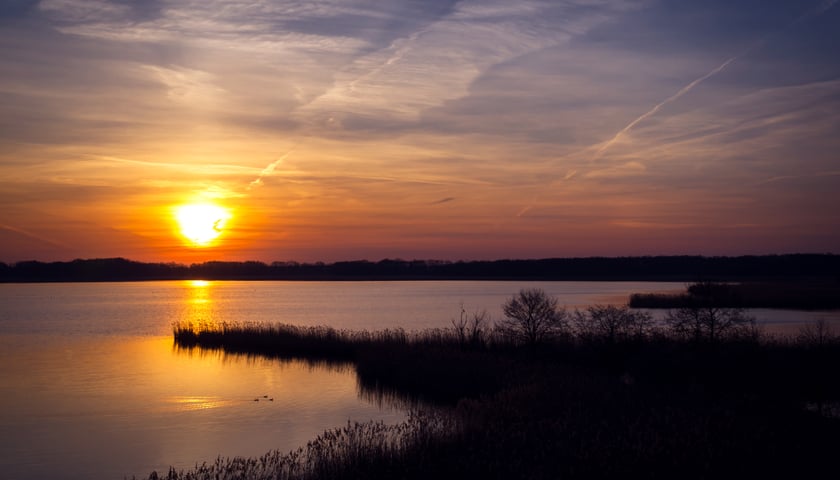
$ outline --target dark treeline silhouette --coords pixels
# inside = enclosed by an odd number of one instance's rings
[[[413,260],[387,259],[375,262],[365,260],[324,263],[273,262],[269,264],[257,261],[235,262],[213,261],[188,265],[173,263],[143,263],[120,258],[98,259],[79,259],[68,262],[23,261],[11,264],[0,263],[0,282],[128,281],[197,279],[214,280],[464,280],[640,280],[685,281],[710,280],[726,281],[789,278],[826,278],[836,282],[840,271],[840,254],[788,254],[780,255],[725,257],[679,256],[556,258],[527,260],[465,261]]]

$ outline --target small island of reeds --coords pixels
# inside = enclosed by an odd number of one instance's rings
[[[327,432],[294,452],[269,452],[261,458],[232,458],[148,478],[188,479],[223,478],[274,479],[349,478],[669,478],[816,478],[836,468],[834,456],[840,443],[840,340],[824,322],[806,326],[796,336],[776,337],[763,334],[747,317],[709,335],[709,323],[681,329],[676,321],[657,325],[649,316],[626,307],[594,306],[582,311],[564,312],[538,291],[524,291],[505,305],[506,320],[492,324],[484,313],[463,314],[448,328],[409,333],[399,329],[372,332],[286,325],[175,325],[174,337],[177,348],[217,349],[230,354],[347,364],[356,370],[361,392],[384,401],[400,402],[413,412],[404,424],[351,423]],[[542,305],[529,302],[531,293],[550,303],[540,324],[518,315],[525,310],[538,316]]]
[[[738,308],[760,308],[802,310],[823,310],[840,309],[840,282],[830,279],[821,278],[795,281],[785,280],[735,282],[718,282],[706,281],[694,283],[687,286],[684,292],[676,293],[635,293],[630,296],[629,306],[635,308],[667,309],[688,307],[703,304],[712,304],[717,307]]]

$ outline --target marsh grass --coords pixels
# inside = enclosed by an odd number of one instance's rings
[[[271,325],[255,324],[231,324],[223,323],[218,325],[182,323],[173,325],[173,333],[176,345],[182,348],[190,348],[199,347],[203,349],[220,350],[235,354],[247,354],[278,358],[306,358],[318,360],[349,361],[353,359],[353,346],[366,341],[367,332],[357,332],[341,331],[328,327],[305,327],[282,324]]]
[[[355,367],[361,389],[368,394],[400,398],[412,404],[416,400],[451,406],[464,397],[497,391],[509,382],[511,358],[498,355],[499,350],[513,348],[502,338],[489,337],[487,342],[464,344],[450,330],[432,329],[416,332],[407,332],[402,329],[392,329],[373,332],[342,330],[327,327],[298,326],[282,324],[232,324],[210,325],[185,323],[172,325],[176,348],[188,349],[206,349],[241,355],[283,359],[302,359],[330,364],[351,364]]]
[[[355,332],[319,327],[232,325],[211,329],[182,325],[175,327],[175,341],[194,348],[213,348],[237,354],[347,362],[355,367],[362,394],[420,409],[404,424],[391,426],[374,423],[350,424],[320,436],[304,448],[285,454],[274,452],[258,459],[228,459],[184,472],[168,472],[171,479],[262,478],[612,478],[623,476],[653,478],[819,478],[833,463],[840,437],[840,420],[828,414],[840,399],[840,343],[835,336],[787,338],[760,337],[732,338],[716,342],[690,342],[659,331],[618,341],[587,333],[536,346],[517,345],[489,333],[478,342],[464,342],[456,330]]]
[[[265,480],[388,478],[397,478],[434,460],[436,446],[444,443],[459,432],[448,416],[414,411],[404,423],[388,425],[381,422],[351,423],[339,428],[326,431],[304,446],[290,452],[272,451],[258,458],[217,458],[215,462],[197,465],[192,469],[179,471],[171,468],[166,474],[152,473],[147,480],[227,480],[242,479]]]

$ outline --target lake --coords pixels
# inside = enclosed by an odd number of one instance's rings
[[[288,323],[302,325],[327,325],[341,329],[379,329],[400,327],[409,330],[446,327],[464,311],[487,310],[493,320],[501,318],[501,304],[521,288],[538,287],[559,298],[561,304],[573,309],[595,303],[624,304],[631,292],[682,291],[683,283],[641,282],[497,282],[411,281],[389,282],[237,282],[172,281],[168,282],[33,284],[0,284],[0,470],[2,479],[115,479],[146,476],[153,470],[166,471],[170,465],[182,469],[223,456],[257,456],[273,449],[287,451],[297,448],[324,431],[354,421],[381,420],[388,423],[400,422],[406,413],[361,393],[352,367],[330,367],[298,361],[265,360],[174,348],[170,328],[174,322],[212,323]],[[838,312],[793,312],[757,310],[753,312],[770,332],[794,332],[802,323],[822,317],[838,323]]]

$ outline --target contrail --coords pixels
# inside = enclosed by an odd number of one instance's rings
[[[597,150],[595,154],[596,158],[601,155],[604,151],[612,145],[622,136],[636,125],[659,111],[664,106],[676,100],[687,93],[700,83],[723,70],[731,63],[740,56],[735,56],[727,60],[711,71],[688,84],[676,93],[662,101],[651,109],[634,120],[617,133],[608,141]]]
[[[40,241],[56,247],[65,248],[72,248],[70,245],[35,234],[20,228],[5,224],[0,224],[0,230],[5,230],[17,233],[28,238]]]
[[[816,17],[822,14],[833,7],[839,0],[825,0],[814,9],[812,11],[808,12],[801,17],[800,20],[809,17],[807,16],[812,16]]]
[[[596,150],[594,157],[596,159],[631,129],[641,122],[658,112],[664,106],[678,99],[690,91],[699,84],[711,77],[719,73],[734,61],[765,45],[771,38],[801,22],[821,15],[833,7],[839,0],[824,0],[812,9],[807,11],[785,27],[770,35],[767,35],[746,48],[744,51],[730,58],[711,71],[693,81],[671,96],[667,98],[631,122],[617,133],[609,140]]]
[[[264,168],[260,173],[256,179],[249,183],[247,190],[249,191],[256,187],[263,185],[263,177],[267,176],[274,172],[275,168],[283,162],[292,152],[295,149],[293,148],[287,152],[276,160]]]

